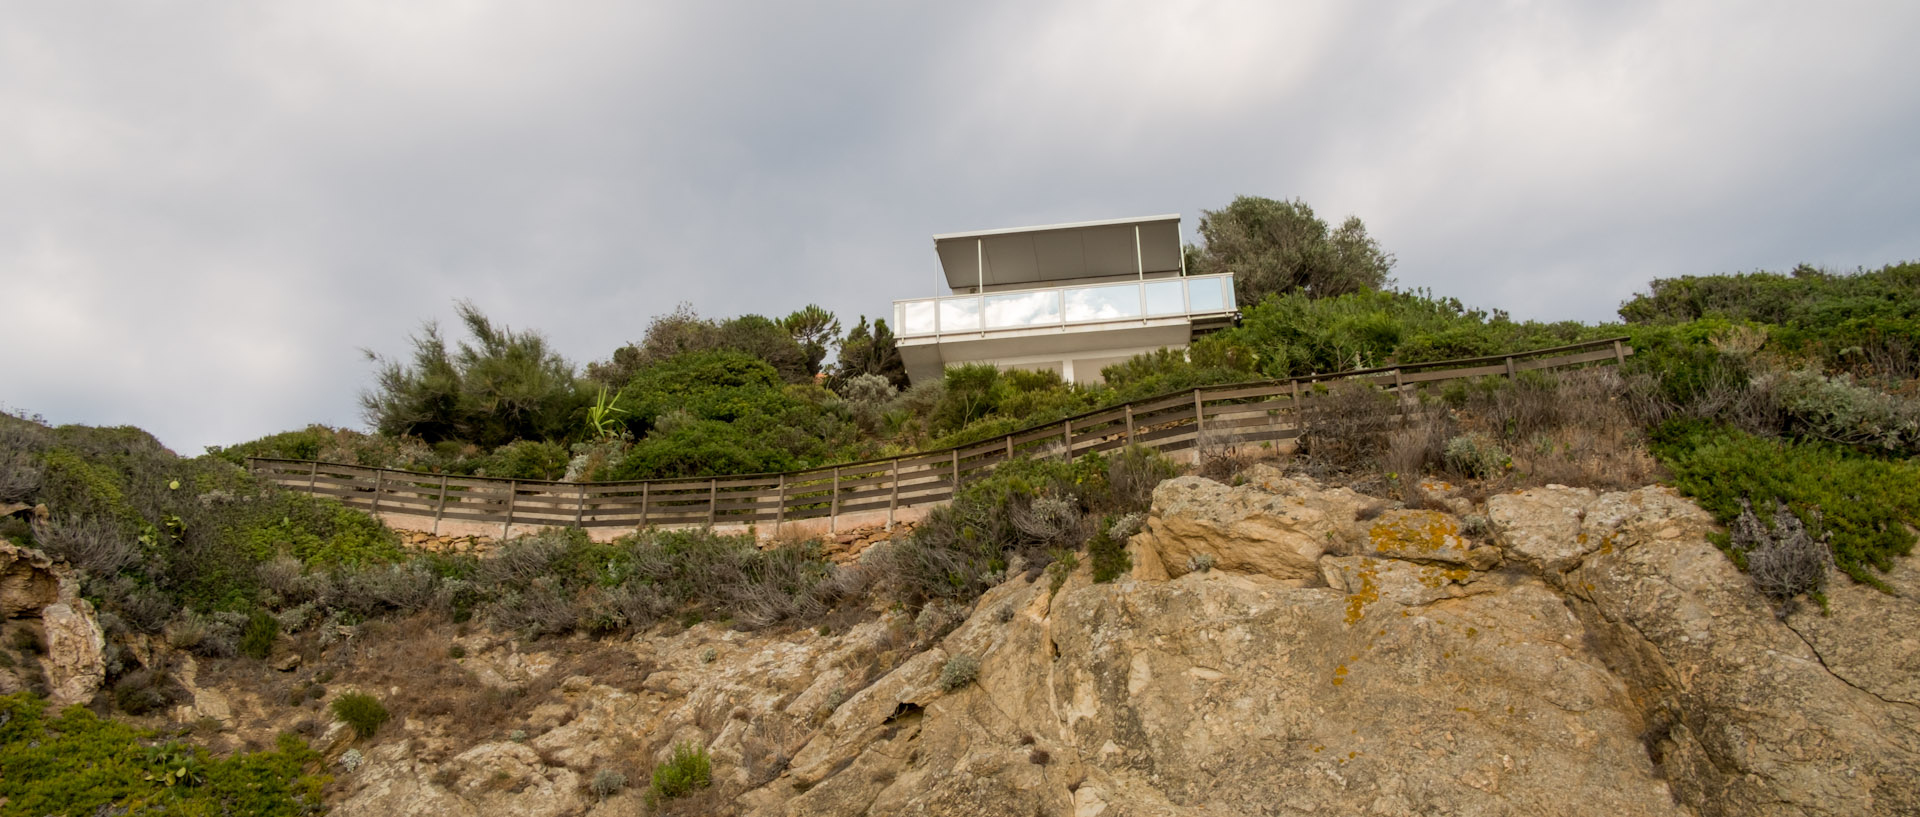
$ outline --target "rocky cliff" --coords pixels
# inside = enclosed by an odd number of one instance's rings
[[[1236,487],[1188,476],[1161,484],[1145,529],[1132,540],[1133,575],[1095,585],[1084,567],[1057,585],[1042,571],[1017,572],[968,607],[889,612],[837,629],[741,633],[709,624],[617,642],[523,642],[477,633],[458,636],[457,677],[516,713],[508,724],[475,728],[488,712],[418,703],[375,740],[355,745],[338,725],[318,741],[336,762],[335,814],[1107,815],[1891,815],[1920,813],[1920,573],[1907,558],[1886,579],[1894,593],[1838,582],[1827,614],[1811,604],[1780,611],[1707,541],[1712,519],[1663,487],[1608,494],[1552,486],[1473,501],[1441,496],[1449,511],[1394,508],[1368,497],[1257,467]],[[647,808],[644,773],[681,741],[711,748],[714,787]],[[229,694],[237,730],[268,729],[284,715],[260,695]],[[361,665],[430,660],[420,647],[383,653],[362,643]]]

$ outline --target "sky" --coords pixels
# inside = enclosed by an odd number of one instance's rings
[[[1901,2],[942,3],[486,2],[479,0],[152,3],[10,3],[0,26],[0,406],[62,423],[141,426],[184,455],[314,423],[362,428],[358,398],[373,376],[365,351],[404,357],[424,320],[455,328],[454,302],[469,298],[495,321],[542,332],[576,364],[604,359],[682,301],[709,317],[784,313],[817,302],[850,323],[935,291],[934,233],[1174,213],[1192,242],[1200,215],[1244,194],[1305,201],[1332,223],[1354,215],[1396,260],[1397,284],[1538,320],[1604,320],[1653,278],[1818,266],[1843,270],[1920,259],[1920,4]]]

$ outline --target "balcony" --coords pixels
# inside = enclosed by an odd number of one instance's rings
[[[1004,333],[1028,334],[1035,329],[1080,327],[1097,328],[1106,323],[1118,327],[1193,321],[1201,318],[1230,316],[1236,309],[1231,274],[1221,274],[961,295],[894,301],[895,336],[903,340],[936,341],[945,336],[984,338]]]

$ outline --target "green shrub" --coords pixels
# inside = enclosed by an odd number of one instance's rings
[[[1096,583],[1109,582],[1126,574],[1133,567],[1126,549],[1128,539],[1139,531],[1144,520],[1144,514],[1134,513],[1116,517],[1110,516],[1104,519],[1100,528],[1087,544],[1093,579]]]
[[[705,747],[689,742],[683,742],[675,745],[670,761],[655,766],[651,779],[651,788],[648,799],[651,805],[664,800],[683,796],[711,785],[712,779],[710,755]]]
[[[1805,435],[1842,444],[1866,447],[1900,455],[1920,454],[1920,400],[1892,395],[1869,387],[1858,385],[1846,373],[1832,378],[1815,371],[1800,369],[1770,378],[1776,399],[1796,423],[1795,430]]]
[[[1697,423],[1669,423],[1654,434],[1655,452],[1672,473],[1674,485],[1727,524],[1740,517],[1743,499],[1767,506],[1782,501],[1816,538],[1829,534],[1836,566],[1855,580],[1886,588],[1868,569],[1891,570],[1893,557],[1910,554],[1916,541],[1909,526],[1920,525],[1920,464],[1870,458],[1827,443],[1798,443],[1758,437],[1735,430]],[[1719,542],[1740,562],[1741,557],[1725,536]]]
[[[331,708],[337,720],[347,724],[362,739],[371,738],[390,717],[384,705],[373,695],[359,692],[349,692],[341,695],[332,703]]]
[[[1490,438],[1481,433],[1471,433],[1453,437],[1447,441],[1444,451],[1444,458],[1448,467],[1457,473],[1472,478],[1488,478],[1502,473],[1510,464],[1511,460],[1506,451]]]
[[[559,443],[528,440],[516,440],[495,449],[479,461],[477,471],[489,477],[534,480],[558,480],[565,475],[571,456],[568,447]]]
[[[950,657],[942,668],[938,682],[942,689],[949,692],[955,691],[973,683],[977,680],[980,668],[980,659],[970,655],[961,654]]]
[[[271,652],[279,633],[279,620],[270,613],[263,611],[255,611],[249,618],[242,632],[238,646],[240,654],[257,659],[266,659]]]
[[[323,808],[320,791],[328,779],[308,772],[319,763],[320,757],[296,737],[282,735],[274,751],[217,757],[199,747],[177,742],[156,743],[153,734],[96,715],[80,707],[70,707],[50,717],[44,701],[25,694],[0,697],[0,804],[0,812],[11,815],[140,813],[264,815],[268,817],[307,815]]]

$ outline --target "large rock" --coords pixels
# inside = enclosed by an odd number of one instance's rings
[[[1509,554],[1540,569],[1555,573],[1565,570],[1601,544],[1580,533],[1587,506],[1593,503],[1596,494],[1589,489],[1552,485],[1489,497],[1487,501],[1488,516],[1498,533],[1500,543]]]
[[[1201,477],[1183,477],[1163,482],[1155,490],[1146,529],[1130,542],[1135,578],[1160,581],[1187,573],[1190,558],[1202,554],[1212,557],[1214,569],[1260,574],[1302,586],[1319,582],[1318,558],[1338,541],[1349,537],[1358,510],[1370,500],[1345,488],[1323,489],[1308,480],[1288,478],[1269,468],[1253,468],[1246,483],[1235,488]]]
[[[48,699],[56,706],[86,703],[94,697],[105,677],[104,636],[91,603],[79,597],[77,578],[71,569],[40,552],[0,540],[0,613],[7,619],[37,619],[43,652],[39,658],[40,670],[46,681]]]
[[[1380,580],[1385,591],[1359,602],[1341,589],[1295,587],[1269,577],[1213,571],[1164,582],[1091,585],[1083,572],[1049,602],[1046,582],[1003,585],[982,601],[981,610],[1018,610],[1009,621],[977,614],[942,645],[850,700],[796,759],[789,776],[800,786],[774,784],[745,798],[753,814],[1394,814],[1520,815],[1557,813],[1680,814],[1638,741],[1643,725],[1629,694],[1581,638],[1581,628],[1554,592],[1536,579],[1501,575],[1501,590],[1430,602],[1399,589],[1442,567],[1375,559],[1397,577]],[[940,667],[954,654],[981,658],[979,682],[949,693],[936,684]]]
[[[1605,543],[1564,578],[1577,610],[1646,707],[1649,748],[1682,799],[1705,815],[1920,814],[1920,710],[1911,701],[1915,610],[1913,598],[1874,597],[1868,588],[1837,588],[1834,627],[1817,626],[1818,636],[1807,640],[1779,618],[1770,602],[1753,589],[1751,581],[1703,537],[1700,511],[1681,509],[1664,490],[1604,496],[1596,505],[1619,502],[1618,528],[1590,530]],[[1812,644],[1829,644],[1839,666],[1829,666]]]

